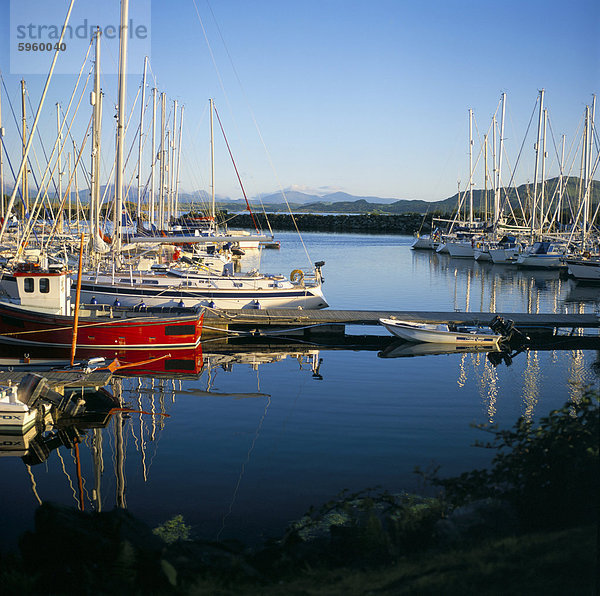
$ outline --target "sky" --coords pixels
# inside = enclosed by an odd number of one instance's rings
[[[173,100],[185,106],[180,177],[180,190],[209,189],[211,176],[208,100],[213,98],[247,196],[252,197],[289,189],[323,193],[341,191],[354,195],[401,199],[442,200],[467,187],[469,175],[469,108],[474,112],[474,188],[483,188],[483,158],[477,159],[502,93],[507,93],[503,183],[532,181],[537,116],[534,112],[539,89],[545,89],[544,103],[549,115],[547,176],[557,175],[556,147],[566,134],[567,169],[578,175],[575,157],[584,110],[600,86],[600,3],[594,0],[555,1],[521,0],[502,1],[306,0],[294,2],[275,0],[130,0],[130,14],[147,27],[147,37],[131,42],[127,82],[127,106],[133,113],[126,143],[132,145],[139,120],[141,76],[144,54],[150,55],[146,99],[143,180],[148,180],[151,107],[150,91],[154,86],[167,95],[167,112],[171,113]],[[17,115],[20,119],[20,79],[25,78],[31,103],[30,120],[37,106],[53,54],[17,53],[16,21],[61,25],[69,3],[65,0],[0,0],[0,71]],[[117,99],[117,50],[107,43],[102,55],[104,104],[102,164],[104,182],[108,179],[114,157],[114,116]],[[56,103],[67,104],[76,79],[74,74],[54,74],[38,127],[48,152],[56,136]],[[218,195],[239,198],[243,193],[215,116],[215,190]],[[88,15],[88,25],[99,19],[118,23],[119,2],[76,1],[75,24]],[[19,140],[4,87],[0,88],[5,141],[15,169],[19,165]],[[87,88],[72,134],[80,143],[91,112]],[[82,64],[89,43],[69,44],[69,63]],[[137,148],[129,159],[125,180],[133,181]],[[38,161],[43,161],[43,147],[34,144]],[[89,170],[90,159],[87,150],[82,163]]]

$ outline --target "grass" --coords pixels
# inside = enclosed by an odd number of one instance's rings
[[[512,595],[592,595],[599,586],[596,575],[598,561],[596,528],[591,526],[558,531],[531,534],[482,543],[471,547],[435,553],[425,553],[409,558],[404,558],[389,566],[363,569],[338,568],[334,569],[322,568],[302,569],[283,579],[259,585],[247,585],[226,586],[207,579],[181,592],[191,594],[266,596],[333,596],[376,595],[463,596],[473,594],[479,596]]]

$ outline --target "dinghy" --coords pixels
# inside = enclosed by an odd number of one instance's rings
[[[392,319],[379,319],[380,324],[394,335],[411,342],[423,342],[441,344],[488,346],[496,346],[502,338],[502,335],[497,335],[478,327],[456,326],[445,324],[432,324]]]

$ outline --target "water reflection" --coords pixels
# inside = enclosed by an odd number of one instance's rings
[[[5,476],[18,486],[24,471],[27,484],[20,493],[32,495],[32,506],[47,500],[74,503],[82,509],[100,511],[117,506],[147,513],[151,522],[160,523],[173,514],[182,513],[213,538],[223,539],[236,534],[240,524],[250,524],[249,533],[260,533],[264,524],[283,524],[320,500],[321,486],[343,488],[368,486],[372,476],[389,475],[404,488],[413,466],[443,459],[447,451],[460,469],[470,466],[472,437],[464,435],[464,445],[456,442],[473,419],[489,422],[515,421],[515,412],[533,418],[542,403],[562,405],[562,395],[549,395],[564,375],[569,399],[579,400],[585,386],[597,380],[598,337],[557,337],[511,353],[395,341],[389,336],[363,336],[328,345],[278,341],[271,346],[249,341],[210,342],[201,349],[178,354],[174,361],[153,353],[153,361],[117,372],[102,395],[108,400],[104,408],[96,408],[95,417],[48,420],[23,436],[0,440],[2,461],[22,459],[21,475],[14,467]],[[300,480],[310,495],[298,495],[294,488]],[[8,512],[29,502],[21,497],[19,505],[4,504]],[[399,474],[397,461],[404,462],[408,470]]]
[[[426,273],[434,285],[445,285],[447,293],[452,296],[454,309],[459,311],[502,312],[561,312],[565,304],[576,300],[572,297],[576,284],[571,280],[564,280],[559,270],[522,270],[512,266],[467,260],[453,259],[446,255],[413,250],[412,256],[414,277],[424,277]],[[591,305],[599,303],[598,285],[595,290],[591,288],[584,302]]]

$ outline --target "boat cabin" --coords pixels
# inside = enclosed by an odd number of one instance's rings
[[[17,285],[18,299],[21,306],[49,314],[71,315],[71,281],[67,271],[60,267],[53,268],[51,265],[48,270],[37,267],[33,264],[27,263],[17,268],[14,274]]]

